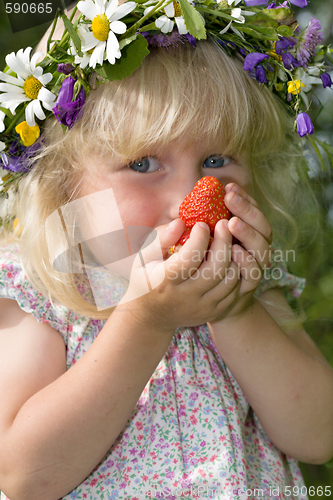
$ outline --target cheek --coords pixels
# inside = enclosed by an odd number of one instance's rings
[[[248,169],[242,166],[233,166],[233,168],[227,169],[223,172],[223,176],[220,180],[224,186],[230,183],[235,183],[245,190],[248,194],[252,195],[252,185],[250,173]]]
[[[161,211],[161,204],[157,194],[155,192],[145,189],[141,189],[140,187],[136,187],[121,194],[121,191],[115,190],[115,197],[117,202],[117,206],[124,226],[145,226],[155,228],[159,219]]]

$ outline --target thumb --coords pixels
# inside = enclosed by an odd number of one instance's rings
[[[169,223],[162,226],[159,226],[153,231],[149,235],[146,239],[140,250],[141,256],[146,264],[149,262],[156,260],[163,260],[168,254],[168,249],[177,242],[183,233],[185,228],[185,224],[182,220],[178,218]]]
[[[177,242],[184,230],[185,226],[184,221],[177,219],[168,224],[158,227],[151,232],[135,257],[131,271],[130,286],[126,295],[126,301],[127,301],[142,295],[155,288],[162,282],[165,276],[164,261],[169,248]]]

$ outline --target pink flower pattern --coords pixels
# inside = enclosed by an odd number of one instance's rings
[[[62,500],[142,500],[153,497],[169,500],[200,498],[243,500],[250,500],[275,498],[293,500],[307,500],[307,496],[301,493],[304,482],[297,462],[277,449],[267,436],[237,382],[219,354],[210,336],[206,324],[191,328],[180,328],[176,330],[167,352],[157,367],[143,391],[124,429],[103,459],[83,482],[65,496]],[[9,245],[0,249],[0,297],[14,298],[23,310],[33,314],[39,322],[47,322],[61,334],[67,346],[67,368],[71,367],[87,351],[106,322],[77,315],[59,304],[54,304],[31,286],[23,272],[17,246]],[[269,270],[279,268],[282,274],[279,280],[269,275],[265,275],[256,293],[260,293],[274,286],[286,287],[297,296],[304,287],[305,281],[288,273],[283,263],[274,261],[274,252]],[[285,495],[285,486],[298,487],[299,495]],[[0,500],[9,500],[3,493]]]

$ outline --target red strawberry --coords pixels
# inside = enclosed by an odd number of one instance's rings
[[[197,222],[204,222],[209,224],[211,236],[209,246],[213,239],[215,225],[219,219],[229,219],[231,215],[224,203],[225,190],[222,184],[214,177],[203,177],[195,184],[194,188],[181,204],[179,210],[179,217],[185,222],[186,228],[183,234],[175,246],[171,247],[169,253],[173,253],[179,249],[189,237],[191,229]]]

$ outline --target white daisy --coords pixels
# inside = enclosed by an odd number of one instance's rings
[[[0,132],[3,132],[5,129],[4,121],[5,117],[6,116],[4,112],[0,110]]]
[[[36,67],[37,60],[44,54],[38,53],[34,54],[30,60],[31,47],[27,47],[24,51],[21,48],[16,54],[13,52],[6,56],[6,62],[10,69],[8,73],[0,72],[0,80],[7,83],[0,83],[0,89],[3,93],[0,94],[0,102],[1,106],[8,109],[14,114],[16,109],[21,103],[30,101],[25,110],[25,114],[26,120],[29,126],[35,126],[35,115],[41,120],[46,119],[41,103],[46,110],[52,110],[53,104],[56,96],[44,87],[52,80],[52,73],[43,74],[43,70],[40,66]],[[16,73],[16,78],[12,75]]]
[[[93,50],[93,49],[88,52],[83,52],[83,56],[81,57],[78,55],[76,49],[72,40],[70,40],[70,47],[68,51],[70,55],[74,56],[74,60],[75,64],[79,65],[83,69],[87,67],[89,65]],[[90,35],[89,34],[90,32],[89,28],[84,25],[79,25],[77,29],[77,33],[79,36],[81,40],[81,44],[83,45],[85,37]]]
[[[320,63],[316,66],[309,66],[306,71],[301,67],[296,68],[294,78],[299,80],[306,86],[302,90],[301,97],[306,107],[310,106],[309,99],[307,93],[311,91],[313,85],[323,84],[319,76],[320,74],[320,67],[323,67],[323,63]]]
[[[174,25],[176,23],[178,30],[179,34],[184,34],[188,33],[182,14],[181,8],[178,1],[174,1],[168,4],[164,9],[165,15],[160,16],[155,22],[156,27],[160,29],[162,33],[168,33],[173,31]],[[145,9],[144,14],[145,15],[151,11],[155,7],[152,6]]]
[[[118,0],[95,0],[95,3],[92,0],[78,1],[77,7],[86,17],[92,21],[91,30],[83,30],[79,33],[82,38],[82,51],[86,57],[80,64],[84,64],[87,60],[87,52],[90,55],[88,63],[90,67],[95,68],[97,64],[103,65],[105,49],[107,59],[111,64],[115,64],[116,59],[120,59],[121,55],[118,39],[115,34],[122,34],[126,32],[127,27],[125,23],[119,20],[134,10],[137,4],[132,1],[126,2],[118,7]]]
[[[246,11],[242,11],[241,8],[236,7],[238,8],[233,8],[231,12],[231,17],[233,18],[224,29],[220,31],[220,34],[224,34],[230,28],[240,37],[244,40],[245,40],[244,35],[231,24],[234,22],[243,24],[244,22],[245,24],[245,19],[244,15],[249,15],[247,16],[253,15],[256,13],[254,12]],[[238,1],[234,3],[236,6],[239,2]],[[229,5],[231,5],[232,2],[231,1]]]

